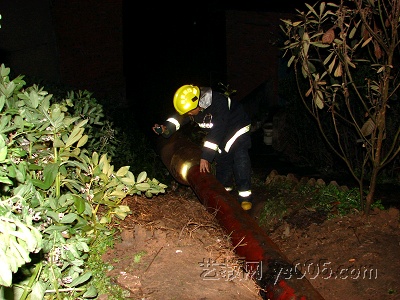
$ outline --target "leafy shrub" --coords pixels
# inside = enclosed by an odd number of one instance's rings
[[[140,195],[150,198],[165,191],[166,186],[154,178],[150,179],[144,170],[136,177],[130,170],[130,166],[123,166],[115,170],[107,151],[112,152],[112,126],[102,121],[102,108],[87,91],[70,92],[65,99],[52,99],[53,95],[36,85],[24,88],[26,84],[21,75],[10,81],[10,69],[1,64],[0,71],[0,186],[1,190],[0,213],[0,294],[3,298],[26,299],[76,299],[96,297],[97,291],[91,282],[92,274],[86,263],[90,252],[90,247],[99,236],[113,234],[110,225],[112,221],[125,218],[130,212],[130,208],[121,204],[122,200],[128,195]]]

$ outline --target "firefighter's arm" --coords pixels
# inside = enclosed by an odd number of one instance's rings
[[[160,125],[159,124],[155,124],[152,128],[155,133],[159,135],[161,135],[166,138],[168,138],[173,134],[180,129],[180,127],[188,123],[190,118],[178,115],[174,115],[166,120],[167,121]]]

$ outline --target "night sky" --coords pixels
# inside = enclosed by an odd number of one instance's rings
[[[224,48],[225,44],[222,11],[215,9],[209,5],[196,6],[193,2],[180,7],[169,7],[164,10],[159,7],[155,9],[147,7],[140,11],[144,17],[132,24],[129,18],[124,17],[125,25],[125,73],[129,80],[134,81],[136,89],[130,89],[128,84],[127,96],[135,103],[142,103],[146,106],[142,111],[146,110],[151,115],[152,120],[140,113],[145,122],[151,123],[158,118],[164,118],[166,110],[173,111],[172,98],[175,90],[184,84],[210,85],[210,76],[217,76],[224,72],[225,66]]]

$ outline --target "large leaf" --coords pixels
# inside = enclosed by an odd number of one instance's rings
[[[1,253],[0,255],[0,271],[1,269],[0,276],[0,285],[3,286],[7,286],[7,287],[11,286],[12,280],[12,272],[10,268],[6,258],[2,258]]]
[[[72,223],[77,219],[77,215],[74,213],[70,213],[68,214],[63,216],[61,220],[60,219],[60,223],[67,224]]]
[[[150,188],[150,184],[146,182],[142,183],[136,184],[136,188],[140,191],[145,191],[149,189]]]
[[[74,204],[78,214],[80,214],[84,212],[85,208],[85,200],[82,198],[78,196],[73,195],[75,196],[73,196],[74,202]]]
[[[36,186],[42,189],[46,190],[53,184],[58,172],[59,164],[57,163],[52,163],[54,164],[49,164],[44,167],[43,176],[44,174],[44,181],[43,181],[36,179],[32,179],[32,183]]]
[[[53,147],[56,148],[61,148],[65,147],[65,146],[64,142],[60,139],[59,138],[55,138],[53,142]]]
[[[145,181],[147,177],[147,173],[144,171],[140,173],[137,178],[137,182],[140,183]]]
[[[131,186],[135,184],[135,183],[134,179],[125,177],[123,178],[121,178],[121,182],[122,182],[128,186]]]
[[[28,105],[33,108],[37,108],[39,104],[39,97],[37,93],[35,93],[37,92],[33,90],[30,92],[29,99],[31,101],[25,101],[27,105]]]
[[[36,228],[31,226],[29,227],[25,224],[19,221],[15,221],[15,222],[18,227],[18,231],[14,231],[9,233],[13,235],[14,235],[25,242],[26,243],[25,245],[26,249],[30,252],[36,252],[40,249],[42,245],[41,244],[42,241],[40,233],[36,232],[37,233],[33,232],[38,230]]]
[[[33,284],[32,291],[30,294],[30,300],[40,300],[44,299],[45,291],[46,291],[45,284],[39,281],[37,281]]]
[[[73,280],[69,285],[70,287],[74,287],[82,284],[89,280],[91,278],[92,274],[91,272],[86,272],[81,276]]]
[[[15,86],[14,82],[9,82],[8,84],[4,85],[0,85],[0,90],[7,98],[11,97],[14,91],[15,87]]]
[[[125,176],[129,170],[130,166],[126,166],[122,167],[117,171],[116,176],[121,177]]]
[[[8,150],[7,146],[4,146],[0,148],[0,162],[4,162],[7,157],[7,148]]]
[[[87,142],[89,137],[87,136],[89,135],[83,135],[79,140],[77,146],[77,147],[81,147],[85,145]]]
[[[9,126],[9,123],[11,119],[11,116],[9,115],[5,115],[1,117],[0,122],[0,132],[4,131],[2,130]],[[1,97],[0,98],[1,99],[3,97],[5,97],[3,96]]]
[[[69,136],[65,144],[66,149],[67,148],[72,146],[73,144],[81,139],[84,131],[84,128],[81,128],[77,126],[75,126],[73,130]]]
[[[92,286],[91,285],[83,295],[83,298],[89,299],[94,298],[98,295],[98,291],[97,291],[96,287]]]

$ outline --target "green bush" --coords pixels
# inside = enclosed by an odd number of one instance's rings
[[[0,186],[1,190],[0,213],[0,292],[4,298],[23,299],[68,299],[95,298],[98,290],[92,283],[92,273],[87,264],[92,245],[100,236],[112,234],[110,223],[125,219],[130,212],[130,208],[120,203],[126,196],[135,194],[150,198],[165,191],[166,186],[154,178],[150,179],[144,170],[136,177],[130,170],[130,166],[123,166],[115,170],[110,158],[116,145],[111,142],[114,132],[111,124],[103,121],[102,106],[95,101],[87,91],[69,92],[65,99],[52,99],[53,95],[36,85],[27,87],[22,75],[10,80],[10,69],[1,64],[0,71]]]

